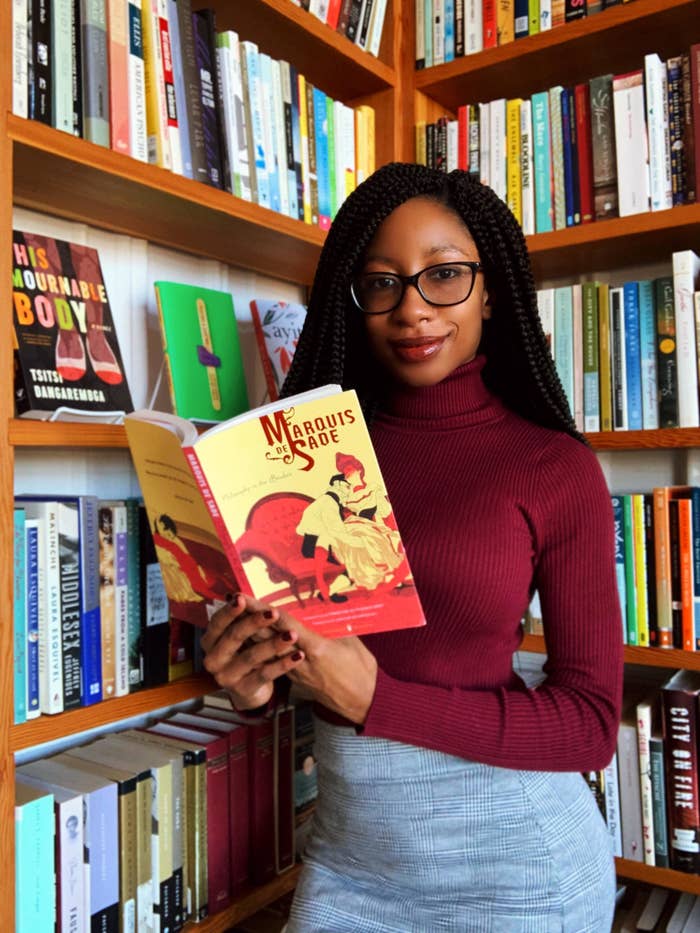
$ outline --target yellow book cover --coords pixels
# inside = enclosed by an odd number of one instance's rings
[[[416,164],[427,165],[426,140],[426,121],[419,121],[415,126]]]
[[[599,373],[600,417],[600,431],[609,431],[613,430],[612,413],[612,387],[610,329],[608,284],[601,283],[597,286],[598,302]]]
[[[506,165],[507,179],[507,202],[508,206],[520,224],[522,224],[521,154],[520,109],[523,99],[508,99],[506,103],[506,143],[507,161]]]
[[[644,495],[634,493],[632,497],[632,519],[634,539],[635,586],[637,597],[637,642],[640,647],[649,647],[649,630],[647,584],[647,568],[644,511]]]
[[[497,0],[497,43],[499,46],[515,40],[514,23],[514,0]]]
[[[143,410],[127,416],[125,426],[173,616],[200,625],[206,624],[209,612],[231,593],[240,590],[290,613],[330,638],[424,625],[424,617],[407,558],[356,393],[331,385],[269,404],[224,422],[199,435],[191,423],[171,414]]]
[[[307,103],[306,81],[303,75],[299,74],[298,79],[299,118],[301,145],[301,159],[303,200],[304,220],[307,224],[312,224],[311,193],[310,168],[310,151]]]
[[[162,58],[157,0],[143,0],[141,19],[143,38],[144,68],[148,161],[165,168],[172,168],[168,135],[165,95],[165,83]]]
[[[358,184],[374,172],[376,164],[375,145],[375,113],[373,108],[368,105],[361,105],[355,108],[356,144],[356,171]]]

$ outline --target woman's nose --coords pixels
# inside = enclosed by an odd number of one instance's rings
[[[428,303],[421,295],[416,284],[412,283],[407,283],[401,300],[398,306],[393,310],[392,314],[396,320],[412,321],[413,320],[421,320],[432,317],[436,310],[436,308]]]

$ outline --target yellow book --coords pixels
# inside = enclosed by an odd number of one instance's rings
[[[521,136],[520,125],[520,109],[523,99],[508,99],[506,103],[506,125],[507,179],[507,202],[508,206],[520,224],[522,224]]]
[[[637,620],[637,644],[642,647],[649,647],[649,628],[648,609],[646,548],[644,518],[644,494],[635,494],[631,495],[632,505],[632,518],[634,541],[635,588],[636,592]]]
[[[356,393],[331,385],[265,405],[213,427],[200,435],[190,421],[166,413],[144,410],[128,415],[125,425],[173,618],[205,626],[212,610],[234,592],[242,591],[291,614],[330,637],[423,625],[424,618],[401,539]]]
[[[301,159],[303,198],[304,222],[312,224],[311,192],[309,142],[306,84],[305,77],[299,73],[298,78],[299,117],[301,144]]]
[[[599,376],[600,398],[600,431],[609,431],[613,430],[612,415],[612,395],[611,354],[608,285],[600,283],[598,287],[598,327],[599,349]]]
[[[415,127],[416,164],[427,165],[426,140],[426,121],[419,121]]]
[[[511,42],[515,40],[514,23],[514,0],[497,0],[497,42],[498,46]]]
[[[170,169],[172,164],[168,135],[167,106],[165,95],[165,86],[157,0],[143,0],[141,17],[143,41],[144,69],[148,162]]]
[[[375,150],[375,114],[374,109],[367,105],[362,105],[355,108],[356,132],[356,171],[358,184],[374,172],[376,163]]]

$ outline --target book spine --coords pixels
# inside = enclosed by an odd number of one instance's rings
[[[111,507],[99,505],[99,555],[100,577],[100,596],[102,691],[104,699],[114,697],[116,687],[116,620],[114,532],[113,511]]]
[[[694,629],[693,650],[700,650],[700,487],[691,487],[692,517],[692,550],[693,572],[693,625]]]
[[[687,148],[692,157],[688,157],[688,199],[697,201],[700,196],[700,42],[691,46],[689,53],[687,106],[688,114],[685,120],[687,139],[691,142]]]
[[[593,172],[590,100],[588,84],[577,84],[574,89],[577,163],[578,161],[578,190],[580,201],[580,217],[581,223],[588,223],[594,220]]]
[[[272,59],[267,55],[261,52],[258,57],[259,73],[259,103],[261,108],[264,146],[264,154],[267,173],[267,181],[269,192],[269,207],[276,212],[280,212],[280,196],[278,174],[278,155],[276,149],[276,135],[274,129],[274,104],[272,94]]]
[[[669,863],[665,775],[664,770],[665,769],[663,739],[652,734],[649,740],[649,757],[651,778],[655,861],[656,867],[669,868]]]
[[[229,736],[230,826],[229,838],[230,842],[231,877],[232,893],[235,895],[246,889],[249,877],[249,859],[250,853],[249,838],[250,830],[249,821],[250,813],[248,743],[248,732],[246,726],[242,725]]]
[[[208,167],[202,115],[202,101],[199,71],[197,65],[196,47],[194,25],[190,0],[176,0],[185,100],[185,107],[190,138],[189,142],[192,165],[192,179],[208,183]]]
[[[550,168],[551,149],[550,144],[549,101],[547,92],[540,92],[532,96],[533,133],[534,149],[535,220],[536,232],[550,232],[553,228],[552,183]]]
[[[644,109],[644,92],[642,71],[638,70],[624,75],[616,75],[613,79],[613,101],[616,159],[618,170],[618,192],[620,216],[627,216],[649,210],[649,172]]]
[[[700,422],[700,410],[698,404],[698,366],[694,331],[695,323],[694,316],[693,295],[700,270],[700,259],[691,249],[672,253],[673,292],[674,297],[679,424],[680,427],[696,427]]]
[[[656,595],[656,567],[655,544],[655,510],[653,493],[647,493],[643,495],[644,511],[644,527],[646,574],[646,593],[649,639],[649,645],[654,647],[658,646],[658,625]]]
[[[564,16],[565,22],[573,21],[581,18],[585,18],[587,14],[587,0],[565,0],[565,9]]]
[[[174,109],[177,119],[178,141],[181,157],[181,174],[188,178],[193,179],[191,144],[191,134],[187,109],[187,100],[185,88],[185,77],[177,0],[167,0],[168,27],[173,84],[174,100]]]
[[[309,194],[311,213],[311,223],[315,225],[319,224],[319,200],[318,177],[318,166],[316,154],[316,116],[314,104],[314,86],[307,79],[305,84],[306,96],[306,116],[308,136],[308,164]],[[367,151],[363,149],[363,156]]]
[[[650,752],[651,726],[651,705],[647,702],[641,702],[636,706],[640,786],[640,793],[642,824],[643,855],[645,864],[655,866],[654,818]]]
[[[168,17],[168,0],[157,0],[157,27],[164,86],[164,100],[165,106],[164,119],[170,155],[170,169],[178,175],[183,175],[183,164],[174,81],[172,53],[170,35],[170,27]]]
[[[554,294],[555,306],[554,329],[554,350],[553,354],[557,371],[571,411],[574,412],[574,371],[573,348],[573,301],[571,288],[567,285],[555,289]]]
[[[296,197],[297,203],[297,219],[305,221],[304,191],[304,177],[302,147],[300,80],[299,75],[295,67],[290,64],[290,79],[293,153],[294,171],[297,189]],[[354,116],[351,110],[343,105],[344,125],[349,115],[352,126],[352,158],[353,172],[352,187],[354,187]],[[347,148],[346,130],[343,131],[344,154]],[[348,182],[346,176],[346,187],[345,196],[349,193],[347,189]]]
[[[553,186],[554,224],[555,229],[562,229],[566,227],[566,206],[563,132],[561,102],[562,87],[558,86],[549,89],[551,159]]]
[[[82,51],[81,0],[73,0],[72,32],[71,41],[71,66],[72,100],[73,115],[72,130],[74,136],[83,137],[83,98],[84,94],[82,80]]]
[[[673,680],[662,689],[663,725],[666,750],[666,774],[669,823],[670,860],[672,869],[696,874],[700,868],[700,855],[697,840],[700,829],[700,801],[698,795],[697,708],[697,693],[674,687]]]
[[[129,81],[127,20],[128,4],[120,0],[107,0],[107,28],[108,46],[109,102],[110,145],[113,150],[126,154],[130,153],[129,124]]]
[[[597,287],[594,283],[583,283],[582,288],[583,314],[583,347],[584,399],[584,431],[589,432],[596,432],[600,430],[600,404],[599,349]]]
[[[328,145],[328,129],[326,96],[323,91],[315,87],[313,89],[315,122],[315,144],[318,186],[318,223],[321,229],[325,230],[329,229],[331,220],[330,187],[330,167]]]
[[[677,359],[673,280],[670,276],[654,280],[654,298],[656,317],[657,378],[658,382],[659,414],[659,428],[678,427],[679,423],[677,372]]]
[[[646,549],[646,538],[643,494],[632,494],[632,519],[634,542],[633,548],[634,556],[634,580],[636,604],[636,623],[637,643],[642,647],[649,647],[648,603],[647,592],[648,587]]]
[[[210,741],[207,746],[206,771],[208,903],[210,913],[215,913],[227,906],[231,899],[230,857],[228,836],[230,823],[229,812],[229,771],[228,767],[229,745],[227,735]]]
[[[652,282],[648,280],[638,281],[638,289],[640,336],[641,383],[642,393],[642,417],[644,429],[659,429],[659,414],[658,381],[656,351],[656,324]]]
[[[529,5],[528,0],[514,0],[513,14],[514,24],[514,39],[526,38],[529,34]]]
[[[46,502],[39,505],[37,514],[41,517],[42,524],[39,554],[39,583],[40,605],[39,655],[41,711],[48,714],[63,712],[63,676],[60,601],[59,545],[56,506],[56,502]]]
[[[60,601],[63,671],[63,702],[64,710],[78,708],[81,703],[81,611],[79,520],[77,502],[59,502],[56,504],[58,525],[60,592]]]
[[[275,870],[278,875],[292,868],[295,861],[294,822],[294,708],[290,706],[276,710],[274,723],[275,841]]]
[[[522,213],[522,226],[523,232],[526,236],[535,234],[534,178],[534,168],[532,146],[532,114],[531,101],[527,99],[521,102],[520,111],[520,158]]]
[[[52,794],[48,793],[43,796],[14,807],[16,919],[15,931],[49,931],[55,928],[55,849],[53,842],[55,831],[54,799]]]
[[[148,162],[148,144],[146,120],[146,97],[141,0],[129,0],[128,9],[128,84],[130,156],[142,162]]]
[[[584,352],[583,345],[583,322],[582,285],[578,283],[570,286],[572,301],[573,370],[574,377],[573,416],[578,430],[583,431],[584,427],[584,384],[583,361]]]
[[[622,841],[622,857],[637,862],[643,862],[643,853],[638,744],[636,722],[628,723],[622,722],[620,726],[617,749],[617,759],[620,796],[620,810]]]
[[[193,476],[201,492],[205,504],[211,516],[239,589],[252,595],[252,589],[245,573],[240,558],[226,526],[212,491],[208,484],[207,480],[194,447],[185,447],[183,450]]]
[[[285,117],[284,100],[282,86],[282,77],[283,63],[272,59],[271,67],[273,128],[275,153],[277,169],[277,179],[279,191],[279,209],[282,214],[290,217],[290,204],[288,162],[287,139],[285,125]],[[335,149],[331,148],[333,127],[331,109],[328,121],[328,146],[331,155]],[[334,186],[334,170],[333,163],[329,162],[329,174],[333,168],[332,188]],[[332,106],[332,101],[327,97],[327,109]]]
[[[658,647],[665,648],[673,648],[672,602],[671,587],[671,552],[668,502],[669,498],[667,487],[655,487],[653,491],[654,499],[655,558],[656,578],[656,594],[658,641]]]
[[[612,400],[613,430],[627,430],[627,393],[625,348],[626,350],[623,287],[610,287],[609,291],[610,315]]]
[[[515,22],[514,24],[515,13],[514,0],[495,0],[496,10],[497,43],[499,46],[515,40]]]
[[[685,202],[686,181],[686,169],[683,142],[682,66],[682,56],[677,56],[668,59],[666,64],[667,78],[668,123],[671,177],[671,199],[674,206]]]
[[[611,338],[609,306],[609,287],[605,282],[597,286],[599,350],[600,382],[600,430],[609,431],[613,429],[612,410]]]
[[[614,527],[614,547],[615,567],[618,595],[621,609],[623,633],[623,642],[627,644],[627,629],[626,625],[627,609],[627,594],[625,564],[625,531],[623,503],[621,497],[615,496],[611,499],[613,513]]]
[[[670,140],[668,120],[669,113],[668,104],[666,67],[657,54],[647,54],[644,59],[644,80],[646,107],[646,122],[648,135],[650,191],[651,211],[663,210],[672,207]]]
[[[167,108],[165,98],[165,86],[157,9],[158,0],[142,0],[142,28],[144,59],[144,76],[146,103],[146,114],[148,161],[164,168],[171,168],[171,161],[167,128]]]
[[[505,99],[501,98],[490,102],[490,184],[494,191],[503,201],[507,201],[507,150],[506,103]]]
[[[506,202],[519,224],[522,224],[522,199],[520,155],[521,144],[520,133],[520,108],[522,101],[518,99],[508,99],[506,103],[506,137],[507,193]]]
[[[693,610],[694,593],[693,574],[693,527],[692,504],[689,498],[678,499],[678,545],[680,561],[681,632],[681,644],[684,651],[695,651],[695,646]]]
[[[575,181],[572,134],[572,115],[570,111],[570,104],[569,91],[565,87],[561,91],[561,124],[564,176],[564,190],[565,222],[567,227],[577,224],[575,202],[575,193],[574,189]]]
[[[119,860],[115,856],[119,840],[117,787],[116,783],[110,782],[88,794],[87,815],[88,836],[85,847],[89,850],[90,868],[90,928],[108,933],[119,933]]]
[[[620,799],[617,757],[616,752],[605,770],[605,793],[606,821],[611,840],[614,857],[622,857],[622,842],[620,812]]]
[[[250,137],[252,141],[252,149],[249,153],[253,160],[251,164],[255,166],[255,189],[258,204],[265,207],[270,207],[270,197],[265,148],[264,128],[261,104],[261,97],[259,67],[259,54],[256,44],[247,41],[241,43],[241,61],[245,60],[245,70],[248,92],[248,105],[250,113],[250,120],[247,124],[250,128]],[[249,112],[246,111],[246,120]]]
[[[91,705],[102,700],[101,629],[100,607],[99,536],[99,524],[98,501],[96,496],[83,496],[78,499],[80,551],[81,602],[81,630],[80,634],[81,654],[80,662],[81,674],[81,705]]]
[[[643,425],[642,407],[640,332],[638,289],[637,282],[626,282],[623,287],[624,319],[626,373],[627,401],[627,426],[629,430],[641,430]]]
[[[613,113],[612,75],[603,75],[589,80],[593,177],[595,220],[619,216],[619,205],[617,187],[617,170]]]
[[[292,72],[290,64],[285,61],[280,61],[280,76],[282,92],[283,112],[284,140],[286,158],[285,163],[287,175],[287,186],[289,202],[289,216],[295,219],[299,219],[299,207],[297,181],[295,162],[294,125],[292,83]],[[335,213],[344,199],[344,180],[340,163],[340,155],[343,150],[336,139],[336,177],[337,187],[336,194]],[[335,102],[336,113],[340,111],[340,102]]]
[[[28,29],[27,0],[13,0],[12,9],[12,112],[19,117],[27,118],[28,114],[28,45],[27,41]]]
[[[479,103],[479,119],[480,133],[479,152],[480,180],[482,184],[490,186],[490,165],[491,161],[490,154],[490,129],[491,109],[489,103]]]
[[[128,617],[128,688],[131,693],[141,688],[143,680],[143,667],[140,608],[141,602],[139,566],[140,562],[139,519],[139,500],[132,497],[126,500],[126,509],[127,527],[126,531],[127,551],[127,595]]]
[[[32,45],[31,50],[33,65],[33,112],[29,115],[34,119],[51,126],[53,122],[52,104],[53,100],[52,77],[52,62],[53,52],[51,40],[51,7],[50,0],[29,0],[32,5]]]
[[[680,532],[679,503],[676,498],[670,498],[668,502],[669,530],[670,570],[671,594],[672,638],[673,648],[682,648],[682,604],[681,581]]]
[[[40,586],[39,577],[40,523],[38,519],[25,517],[26,545],[25,549],[26,559],[26,653],[27,657],[26,666],[27,685],[26,716],[28,720],[36,718],[40,715],[40,651],[39,645],[40,617]]]
[[[109,102],[110,98],[107,41],[107,20],[105,0],[81,0],[82,67],[83,109],[83,135],[85,139],[108,148],[110,144]]]
[[[13,512],[13,678],[14,722],[18,724],[27,721],[27,623],[26,600],[27,596],[26,543],[25,511],[16,507]]]
[[[635,536],[633,499],[631,493],[621,496],[623,513],[625,556],[626,619],[627,635],[626,644],[635,645],[639,644],[637,622],[638,606],[636,582]]]
[[[250,872],[252,884],[263,884],[271,880],[275,874],[274,770],[274,725],[272,720],[265,721],[248,726],[249,748],[250,838],[255,841],[251,854]]]
[[[115,696],[123,696],[129,693],[129,629],[128,606],[128,549],[126,504],[113,505],[114,586],[115,636]]]
[[[52,126],[70,134],[73,130],[73,98],[72,75],[73,0],[54,0],[51,10],[51,47],[52,119]]]
[[[236,136],[236,123],[234,113],[235,101],[233,87],[232,40],[230,32],[219,32],[216,36],[216,47],[215,51],[219,76],[220,99],[219,103],[223,117],[222,123],[229,154],[229,164],[230,176],[228,185],[232,193],[237,196],[241,197],[241,187],[239,153]]]

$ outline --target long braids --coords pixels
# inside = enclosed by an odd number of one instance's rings
[[[461,218],[473,237],[481,259],[492,308],[491,318],[484,322],[482,348],[487,360],[483,375],[486,383],[513,411],[540,425],[564,431],[581,440],[547,346],[538,314],[535,289],[524,237],[509,208],[490,190],[461,170],[446,174],[423,166],[407,163],[389,163],[370,176],[345,201],[331,227],[321,253],[310,296],[306,321],[282,393],[286,396],[330,382],[356,389],[367,418],[372,418],[380,398],[382,373],[369,357],[362,316],[352,303],[349,285],[378,226],[397,206],[414,197],[429,197],[444,204]]]

